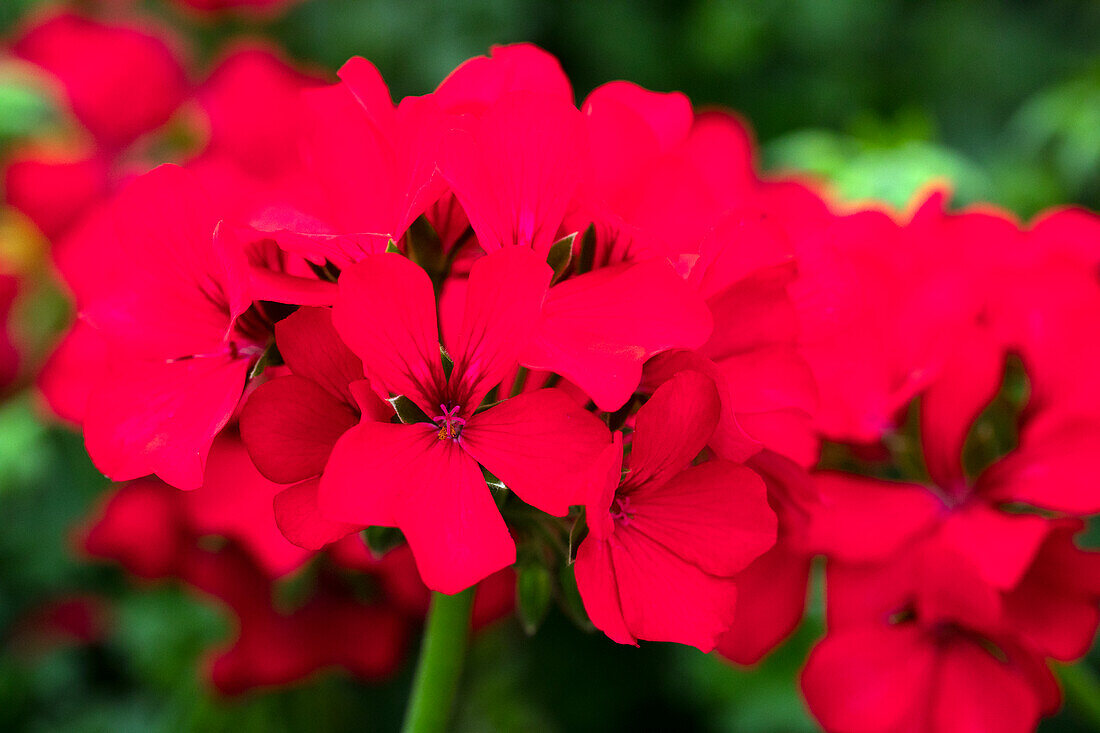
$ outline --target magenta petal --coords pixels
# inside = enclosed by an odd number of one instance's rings
[[[1035,730],[1039,716],[1039,703],[1035,691],[1025,682],[1020,671],[996,658],[979,644],[966,640],[960,640],[946,647],[940,655],[936,687],[931,693],[933,704],[930,729],[947,733],[968,733],[972,731],[996,731],[1006,733],[1024,733]]]
[[[276,524],[272,502],[281,487],[265,479],[255,470],[240,440],[228,432],[219,437],[211,449],[202,487],[183,496],[182,501],[188,519],[197,534],[217,534],[236,540],[246,549],[253,560],[271,577],[280,577],[301,566],[311,554],[292,544],[280,533]]]
[[[403,477],[404,485],[395,513],[396,525],[400,527],[409,543],[422,579],[429,588],[447,594],[460,592],[495,572],[514,563],[516,556],[515,544],[475,461],[454,442],[436,440],[409,476]]]
[[[591,536],[581,543],[574,566],[574,570],[578,589],[587,614],[594,625],[616,643],[637,645],[637,641],[626,625],[620,603],[616,578],[607,543]]]
[[[366,77],[377,74],[365,60],[355,58],[340,71],[345,82],[328,88],[308,91],[304,96],[310,124],[306,139],[306,151],[326,200],[330,203],[330,222],[342,232],[372,233],[400,239],[408,225],[442,195],[446,185],[437,173],[437,156],[444,132],[444,118],[435,101],[427,97],[409,97],[394,111],[380,77],[376,83]],[[347,247],[343,259],[353,263],[373,248],[357,251]],[[337,244],[353,245],[352,239]]]
[[[585,100],[585,107],[609,101],[620,104],[632,110],[648,124],[664,151],[670,149],[687,137],[693,121],[693,113],[690,102],[686,96],[679,92],[659,93],[650,91],[630,82],[622,81],[612,81],[597,87]]]
[[[349,405],[313,381],[296,375],[286,375],[261,385],[248,399],[241,414],[240,423],[241,435],[258,470],[270,480],[280,483],[293,483],[318,475],[323,471],[329,456],[340,437],[359,422],[359,415]]]
[[[531,248],[543,256],[555,240],[572,197],[579,184],[586,145],[582,117],[572,103],[529,92],[515,92],[504,95],[477,118],[463,118],[467,128],[453,131],[445,146],[440,168],[466,213],[481,245],[487,251],[513,245]]]
[[[359,102],[372,121],[382,130],[390,131],[394,123],[394,107],[389,90],[380,72],[371,62],[361,57],[357,56],[349,59],[338,71],[338,77]]]
[[[106,348],[100,333],[82,320],[77,320],[57,344],[37,376],[36,385],[49,408],[59,417],[77,425],[83,422],[89,394],[99,380],[106,363]]]
[[[991,499],[1006,502],[1023,502],[1037,507],[1078,515],[1093,514],[1100,510],[1100,493],[1096,489],[1095,477],[1100,453],[1100,430],[1089,420],[1052,420],[1043,424],[1035,422],[1022,434],[1019,448],[991,467],[978,480],[978,490]]]
[[[656,389],[651,398],[637,413],[627,480],[627,486],[639,486],[648,482],[660,486],[691,463],[710,440],[718,423],[721,407],[718,391],[712,379],[699,371],[682,371]]]
[[[338,441],[333,449],[321,480],[318,499],[323,514],[329,519],[366,526],[372,525],[395,526],[397,506],[401,496],[416,489],[430,451],[439,443],[434,426],[427,424],[396,424],[385,422],[364,421],[346,432]]]
[[[590,481],[585,507],[589,536],[597,540],[605,540],[614,532],[614,521],[610,513],[611,506],[622,477],[623,452],[622,433],[617,431],[612,436],[612,444],[606,447],[593,464],[590,474]]]
[[[1034,515],[1006,513],[976,502],[953,512],[946,519],[940,530],[940,538],[972,563],[984,581],[997,588],[1007,590],[1016,586],[1032,562],[1053,525],[1047,519]]]
[[[532,323],[536,322],[553,272],[543,258],[526,248],[508,248],[478,259],[471,269],[462,324],[452,354],[455,364],[452,379],[452,394],[457,402],[472,409],[492,387],[499,383],[505,374],[515,367],[518,354],[530,335]]]
[[[729,462],[715,460],[683,470],[665,484],[650,483],[629,491],[629,529],[641,533],[689,563],[712,575],[728,577],[737,574],[776,543],[777,517],[769,505],[764,481],[748,468]]]
[[[929,490],[920,485],[888,482],[845,473],[823,472],[814,477],[820,496],[820,508],[812,515],[807,540],[813,548],[831,557],[847,561],[862,562],[886,559],[917,537],[933,528],[945,509],[942,504]],[[884,523],[883,517],[889,517],[889,523]]]
[[[332,322],[332,310],[325,308],[302,307],[275,325],[276,342],[284,361],[294,374],[316,382],[331,394],[350,404],[354,404],[348,387],[352,382],[363,379],[364,373],[362,362],[342,341]]]
[[[419,267],[399,254],[379,254],[366,256],[362,261],[343,272],[340,278],[340,296],[333,312],[333,323],[346,344],[363,360],[366,373],[374,384],[386,391],[407,396],[431,415],[437,414],[438,404],[434,398],[445,381],[439,347],[434,293],[429,276]]]
[[[83,314],[114,348],[158,359],[176,359],[196,354],[208,354],[222,349],[233,319],[247,307],[245,296],[249,280],[242,254],[214,241],[218,219],[211,202],[193,175],[175,166],[164,165],[130,182],[113,202],[119,254],[130,276],[125,288],[117,287],[83,307]]]
[[[922,396],[920,410],[922,447],[930,476],[938,486],[949,488],[960,486],[966,480],[963,473],[962,456],[963,446],[975,419],[1000,390],[1005,352],[986,332],[976,332],[973,336],[956,345],[951,357],[941,369],[939,377],[931,383]]]
[[[311,278],[297,276],[257,267],[250,267],[249,272],[250,283],[249,287],[250,295],[253,300],[307,306],[328,306],[335,303],[338,295],[338,288],[336,284]]]
[[[363,526],[329,520],[322,515],[318,506],[319,479],[309,479],[286,489],[274,496],[274,516],[279,529],[287,540],[297,546],[311,550],[319,550],[325,546],[359,530]]]
[[[455,69],[439,86],[433,95],[444,108],[453,113],[479,112],[507,93],[524,90],[531,91],[572,104],[573,96],[571,85],[560,64],[554,56],[530,43],[515,44],[492,46],[489,56],[479,56],[468,60]]]
[[[826,730],[859,733],[901,729],[905,722],[921,712],[929,694],[936,661],[934,646],[926,642],[920,629],[913,625],[891,627],[877,625],[831,633],[811,651],[801,676],[801,685],[808,707]]]
[[[627,627],[635,638],[654,641],[670,641],[694,646],[705,652],[713,650],[717,639],[733,622],[737,592],[733,579],[714,577],[674,554],[657,542],[631,527],[617,527],[615,534],[608,542],[624,619]]]
[[[712,322],[709,309],[664,259],[654,259],[642,263],[605,268],[566,280],[550,289],[536,333],[520,359],[525,366],[559,373],[585,390],[603,411],[618,410],[637,388],[645,359],[672,348],[697,348],[710,336]]]
[[[550,514],[564,517],[571,505],[585,504],[590,467],[610,444],[610,434],[604,422],[559,389],[543,389],[518,395],[470,418],[460,437],[460,444],[476,459],[526,502]]]
[[[742,427],[734,410],[735,400],[734,390],[721,369],[711,361],[693,351],[677,350],[663,353],[649,360],[644,367],[643,380],[643,389],[649,385],[660,385],[681,371],[690,370],[699,371],[712,378],[718,391],[722,405],[718,424],[710,440],[710,447],[719,458],[741,462],[760,452],[763,447],[759,441],[748,435]]]
[[[331,520],[353,524],[395,526],[401,529],[410,545],[425,585],[445,593],[456,593],[515,561],[515,546],[476,462],[453,441],[439,441],[435,426],[424,424],[407,425],[366,421],[348,432],[336,445],[321,481],[317,499],[323,515]]]
[[[230,418],[240,398],[249,364],[247,360],[209,357],[163,363],[120,359],[111,365],[89,397],[84,426],[85,441],[90,456],[101,471],[113,480],[126,480],[154,473],[177,488],[193,489],[201,485],[206,457],[214,438]]]
[[[802,619],[805,607],[812,560],[810,555],[794,552],[782,542],[757,559],[736,577],[739,594],[734,623],[718,641],[718,650],[722,655],[740,664],[751,665],[757,662],[794,631]]]

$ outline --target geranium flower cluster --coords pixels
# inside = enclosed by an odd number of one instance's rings
[[[60,161],[30,147],[6,167],[7,199],[53,240],[53,259],[78,315],[37,382],[46,405],[82,429],[91,460],[119,487],[82,535],[85,549],[147,578],[177,577],[224,602],[240,620],[239,638],[213,662],[213,681],[226,692],[291,681],[329,664],[374,677],[397,666],[411,622],[426,611],[428,590],[453,594],[478,584],[478,623],[508,612],[519,577],[518,614],[534,629],[553,598],[618,642],[673,641],[753,664],[786,638],[802,619],[814,557],[825,555],[828,631],[807,660],[801,684],[811,711],[828,731],[1028,730],[1060,703],[1048,662],[1082,657],[1100,621],[1100,560],[1074,543],[1085,517],[1100,510],[1100,489],[1091,479],[1100,449],[1100,399],[1091,379],[1100,309],[1100,219],[1082,210],[1053,211],[1027,227],[988,207],[951,212],[939,191],[907,213],[841,207],[804,181],[760,175],[747,127],[727,111],[696,112],[685,97],[612,81],[577,103],[557,60],[531,45],[503,46],[461,65],[431,93],[394,102],[379,72],[364,58],[351,59],[329,86],[256,47],[231,52],[202,83],[190,82],[172,45],[141,31],[62,14],[27,31],[15,52],[54,75],[86,137]],[[166,125],[203,130],[201,142],[165,155]],[[308,577],[297,599],[279,599],[289,577]],[[74,65],[70,47],[102,49]]]

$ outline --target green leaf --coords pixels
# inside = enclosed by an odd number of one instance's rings
[[[537,562],[529,562],[517,566],[516,598],[517,614],[521,625],[527,635],[533,635],[545,619],[548,612],[552,595],[552,580],[550,572],[546,566]]]
[[[387,244],[385,251],[387,253],[404,254],[398,247],[394,240],[390,239]]]
[[[395,412],[402,423],[407,424],[431,422],[431,420],[414,401],[403,395],[398,395],[388,400],[394,408]]]
[[[370,526],[363,531],[362,535],[373,556],[377,559],[381,559],[387,553],[404,543],[405,539],[399,529],[393,527],[375,526]]]
[[[554,243],[551,247],[547,256],[547,264],[552,268],[553,272],[552,282],[558,281],[564,273],[572,259],[574,243],[578,233],[572,233]]]
[[[10,79],[0,83],[0,138],[10,138],[31,135],[57,117],[57,111],[54,104],[45,91],[25,83],[20,80]]]

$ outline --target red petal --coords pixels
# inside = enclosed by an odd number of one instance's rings
[[[650,399],[637,413],[629,467],[630,472],[626,480],[626,487],[637,487],[649,483],[658,486],[669,480],[692,462],[709,441],[718,423],[721,406],[718,392],[712,379],[697,371],[681,371],[657,388]]]
[[[1005,353],[1003,348],[987,331],[975,331],[972,338],[964,339],[958,344],[936,380],[932,382],[922,395],[920,406],[922,448],[930,476],[936,485],[949,489],[962,485],[965,481],[962,463],[963,446],[975,419],[1000,390]]]
[[[645,484],[629,492],[629,529],[643,534],[689,563],[712,575],[733,576],[775,544],[777,522],[775,514],[769,506],[764,481],[748,468],[729,462],[716,460],[688,468],[662,484]]]
[[[1009,502],[1023,502],[1037,507],[1078,515],[1092,514],[1100,511],[1100,495],[1094,479],[1097,465],[1096,456],[1100,455],[1100,432],[1090,420],[1071,420],[1061,421],[1054,419],[1045,424],[1037,422],[1024,431],[1018,449],[991,467],[979,479],[978,490],[991,499]]]
[[[625,624],[620,603],[615,571],[611,563],[611,556],[607,543],[591,535],[581,543],[574,566],[577,585],[587,614],[594,625],[616,643],[637,645],[637,641]]]
[[[908,718],[919,714],[929,695],[935,660],[934,646],[925,640],[920,630],[911,626],[876,626],[831,633],[811,651],[801,677],[802,690],[811,711],[825,729],[858,733],[873,733],[900,728]]]
[[[349,431],[336,445],[322,478],[318,498],[323,515],[333,520],[362,525],[399,526],[412,549],[425,585],[445,593],[455,593],[515,561],[515,547],[475,461],[454,442],[438,440],[435,426],[365,422]]]
[[[820,495],[820,508],[811,519],[808,542],[831,557],[847,561],[862,562],[886,559],[936,525],[944,510],[942,503],[926,488],[918,485],[883,481],[849,474],[826,472],[815,475],[815,479]]]
[[[407,478],[407,487],[395,512],[395,518],[411,547],[422,579],[429,588],[448,594],[457,593],[516,561],[515,544],[475,461],[452,441],[437,441],[413,475]]]
[[[471,268],[462,323],[452,355],[455,363],[451,381],[451,391],[460,404],[472,410],[492,387],[498,384],[505,374],[514,367],[520,350],[529,336],[532,323],[536,322],[553,272],[543,259],[529,250],[521,248],[509,248],[481,258]]]
[[[466,213],[481,245],[486,251],[513,245],[532,248],[543,256],[556,238],[565,213],[580,180],[585,142],[585,132],[581,116],[572,103],[529,92],[515,92],[501,96],[480,117],[466,120],[467,129],[454,131],[448,139],[440,168]]]
[[[427,424],[404,425],[385,422],[364,421],[346,432],[335,445],[323,474],[318,494],[321,511],[328,519],[366,526],[374,525],[395,526],[397,505],[402,494],[414,490],[428,455],[438,441],[435,427]]]
[[[940,529],[940,540],[968,559],[986,582],[1005,591],[1015,586],[1030,565],[1052,526],[1048,520],[1035,515],[1009,514],[981,504],[972,504],[949,514]]]
[[[311,479],[283,490],[274,497],[274,515],[278,528],[286,539],[295,545],[311,550],[318,550],[351,534],[360,530],[363,526],[328,520],[320,512],[318,505],[319,479]]]
[[[1006,733],[1026,733],[1035,729],[1039,716],[1039,702],[1035,692],[1016,671],[992,656],[988,651],[972,641],[960,640],[947,646],[940,655],[936,685],[932,693],[932,729],[946,733],[969,733],[973,731],[995,731]]]
[[[295,375],[287,375],[263,384],[248,398],[240,417],[241,435],[256,466],[264,476],[275,482],[287,484],[320,475],[338,439],[360,421],[357,411],[311,380]]]
[[[115,480],[125,480],[154,473],[178,488],[193,489],[201,485],[206,456],[215,437],[232,415],[240,398],[249,364],[247,360],[210,357],[163,363],[119,359],[111,366],[89,397],[84,426],[85,441],[90,456],[104,474]]]
[[[675,348],[696,348],[706,340],[711,330],[711,316],[706,306],[665,260],[656,259],[638,264],[605,268],[566,280],[550,289],[534,338],[520,359],[525,366],[559,373],[585,390],[602,410],[613,411],[620,408],[637,388],[645,360],[658,353]]]
[[[347,386],[353,382],[364,378],[363,362],[344,344],[334,326],[331,309],[303,307],[275,325],[275,334],[280,354],[295,375],[309,379],[326,389],[329,393],[350,404],[354,402]],[[380,415],[376,419],[389,419]]]
[[[268,577],[280,577],[299,567],[312,554],[289,542],[278,530],[272,505],[273,500],[282,487],[263,478],[253,466],[240,439],[225,433],[215,443],[211,451],[202,487],[184,496],[183,507],[196,534],[218,534],[238,541]]]
[[[488,57],[480,56],[468,60],[455,69],[439,86],[433,95],[441,106],[454,113],[480,112],[507,93],[526,90],[569,103],[573,103],[573,92],[569,81],[556,57],[529,43],[493,46]]]
[[[718,650],[722,655],[740,664],[750,665],[755,663],[792,633],[801,621],[805,606],[812,559],[810,555],[792,552],[785,544],[779,544],[754,561],[734,578],[740,591],[733,624],[719,639]]]
[[[733,580],[708,575],[693,564],[685,561],[631,526],[620,526],[608,541],[624,619],[627,627],[635,638],[656,641],[670,641],[694,646],[707,653],[713,649],[717,639],[733,622],[737,590]]]
[[[461,433],[460,444],[475,458],[527,503],[555,516],[564,516],[572,505],[585,504],[589,469],[609,444],[610,434],[604,422],[559,389],[543,389],[521,394],[472,417]]]
[[[429,415],[436,415],[439,407],[436,397],[445,381],[439,347],[434,291],[429,276],[419,267],[399,254],[378,254],[368,256],[342,273],[340,280],[340,296],[333,312],[333,323],[346,344],[364,361],[365,372],[376,386],[388,392],[404,395],[415,401]]]

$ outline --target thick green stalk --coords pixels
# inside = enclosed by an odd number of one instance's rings
[[[433,592],[421,650],[403,727],[403,733],[440,733],[446,730],[463,666],[469,638],[474,589],[470,588],[453,596]]]

